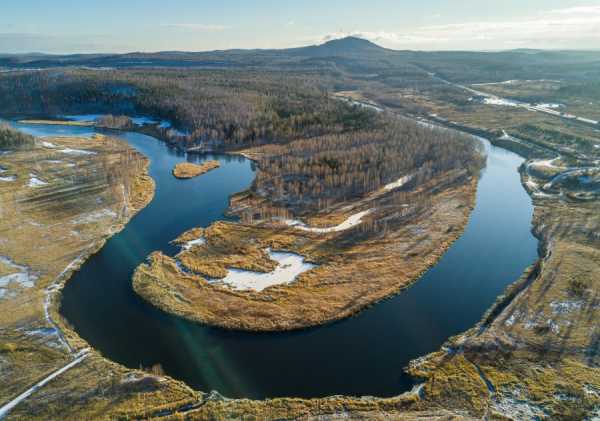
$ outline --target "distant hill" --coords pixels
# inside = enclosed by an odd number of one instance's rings
[[[181,68],[246,68],[276,70],[345,72],[359,76],[380,78],[382,82],[394,84],[419,84],[432,73],[452,81],[468,83],[498,81],[512,79],[563,79],[567,74],[569,79],[588,80],[600,78],[600,51],[559,51],[524,49],[494,52],[454,51],[427,52],[421,51],[400,51],[384,48],[370,41],[356,37],[347,37],[328,41],[322,44],[288,49],[240,49],[199,52],[166,51],[153,53],[137,52],[122,54],[89,54],[55,55],[26,54],[16,55],[0,54],[0,68],[20,69],[63,67],[122,68],[176,67]]]
[[[337,57],[363,55],[363,56],[380,55],[393,50],[388,50],[370,41],[355,37],[346,37],[346,38],[331,40],[322,44],[292,49],[282,50],[280,51],[293,55],[299,55],[307,57]]]

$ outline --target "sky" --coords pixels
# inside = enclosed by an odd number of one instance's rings
[[[185,51],[201,51],[238,48],[285,48],[321,43],[331,39],[352,35],[368,39],[388,48],[420,50],[498,50],[520,48],[572,49],[600,49],[600,0],[374,0],[220,0],[216,1],[194,0],[1,0],[0,5],[0,53],[42,52],[47,53],[95,53],[180,50]]]

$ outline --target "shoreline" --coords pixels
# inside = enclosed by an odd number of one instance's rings
[[[272,319],[270,325],[261,325],[257,323],[249,325],[243,325],[239,322],[218,318],[206,318],[196,313],[191,309],[183,309],[178,306],[172,306],[155,297],[144,293],[144,285],[138,275],[142,267],[148,267],[146,262],[139,266],[134,275],[132,283],[135,293],[145,301],[165,312],[199,324],[215,327],[231,331],[238,331],[262,333],[271,332],[271,333],[307,330],[333,324],[355,316],[381,302],[391,299],[416,283],[428,270],[436,265],[446,252],[463,234],[474,208],[479,178],[473,178],[464,185],[451,188],[452,193],[444,192],[453,196],[457,195],[464,198],[465,202],[460,209],[461,213],[461,224],[453,225],[451,233],[445,233],[444,239],[438,243],[436,248],[423,258],[418,258],[421,263],[414,263],[417,267],[406,281],[382,289],[372,301],[353,305],[348,309],[328,316],[322,319],[304,322],[284,323],[279,323]],[[247,294],[252,297],[260,297],[262,293],[252,292],[242,292],[231,290],[226,287],[208,285],[203,291],[207,292],[213,289],[222,289],[222,294],[228,296],[239,296],[243,297]],[[270,296],[277,295],[280,290],[277,285],[263,292]],[[290,284],[284,287],[287,294],[293,293],[294,285]],[[282,248],[273,251],[293,252],[297,254],[297,250]],[[246,225],[233,224],[234,227],[241,227]],[[170,259],[166,256],[161,255],[160,259]],[[286,300],[291,300],[286,294]],[[272,314],[275,319],[278,315]],[[251,230],[255,226],[247,228]],[[308,261],[312,261],[309,257]]]
[[[265,406],[269,407],[278,402],[282,403],[288,401],[302,403],[302,406],[313,408],[320,403],[333,401],[342,402],[344,407],[358,405],[359,407],[370,406],[379,410],[381,404],[386,406],[385,401],[389,404],[404,401],[406,396],[412,392],[407,392],[392,398],[375,398],[372,404],[367,405],[363,399],[354,397],[338,397],[334,396],[327,398],[300,399],[296,398],[269,398],[262,400],[253,400],[241,399],[222,401],[217,395],[213,395],[207,399],[203,398],[197,401],[197,405],[205,406],[214,405],[218,407],[236,405],[240,404],[254,406],[258,407]],[[434,265],[445,252],[462,234],[469,218],[467,218],[464,225],[460,230],[460,234],[450,241],[434,262],[424,269],[423,273],[430,267]],[[379,302],[389,299],[415,283],[413,282],[400,288],[396,292],[385,297],[378,301],[368,304],[365,308],[375,305]],[[88,344],[69,328],[65,327],[61,319],[61,326],[63,330],[74,334],[76,338],[68,338],[69,341],[77,339],[85,344]],[[71,276],[82,265],[77,265],[68,274],[64,274],[66,279],[62,282],[63,287],[69,280]],[[80,264],[83,264],[85,260],[102,248],[105,240],[100,244],[98,244],[96,249],[88,254]],[[228,153],[243,155],[250,159],[253,159],[242,152],[230,152]],[[515,284],[519,283],[519,279],[510,284],[507,290]],[[102,356],[101,358],[111,364],[116,364]],[[472,330],[470,329],[458,336],[466,335]],[[492,311],[498,304],[494,304],[488,311]],[[53,314],[59,314],[55,307]],[[195,407],[189,411],[196,411],[199,409]],[[125,367],[126,371],[136,371]],[[58,300],[56,298],[52,301],[56,304]],[[53,297],[60,296],[60,291]],[[409,402],[414,403],[414,399],[411,398]],[[487,312],[482,318],[483,321],[487,314]],[[471,329],[473,329],[482,322],[478,322],[479,323]],[[177,409],[173,409],[172,412],[177,412]],[[329,323],[335,323],[338,321],[332,321]],[[416,278],[417,282],[421,275]],[[400,410],[399,414],[405,413]],[[95,349],[91,352],[97,353]],[[133,218],[135,213],[129,219]]]

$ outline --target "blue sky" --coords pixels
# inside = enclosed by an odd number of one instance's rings
[[[40,52],[61,53],[183,50],[194,51],[235,48],[283,48],[318,43],[329,39],[352,35],[363,37],[390,48],[403,49],[448,50],[456,49],[491,50],[528,47],[535,48],[568,48],[597,49],[600,45],[600,0],[575,1],[565,0],[412,0],[305,0],[301,2],[265,0],[246,1],[238,0],[205,1],[201,0],[125,0],[79,1],[3,0],[0,6],[0,53]]]

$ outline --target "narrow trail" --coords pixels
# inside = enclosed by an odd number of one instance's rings
[[[80,363],[89,355],[89,350],[87,348],[75,354],[75,359],[61,368],[55,371],[16,397],[1,407],[0,408],[0,420],[4,419],[9,413],[13,409],[20,403],[51,381],[62,374]]]

